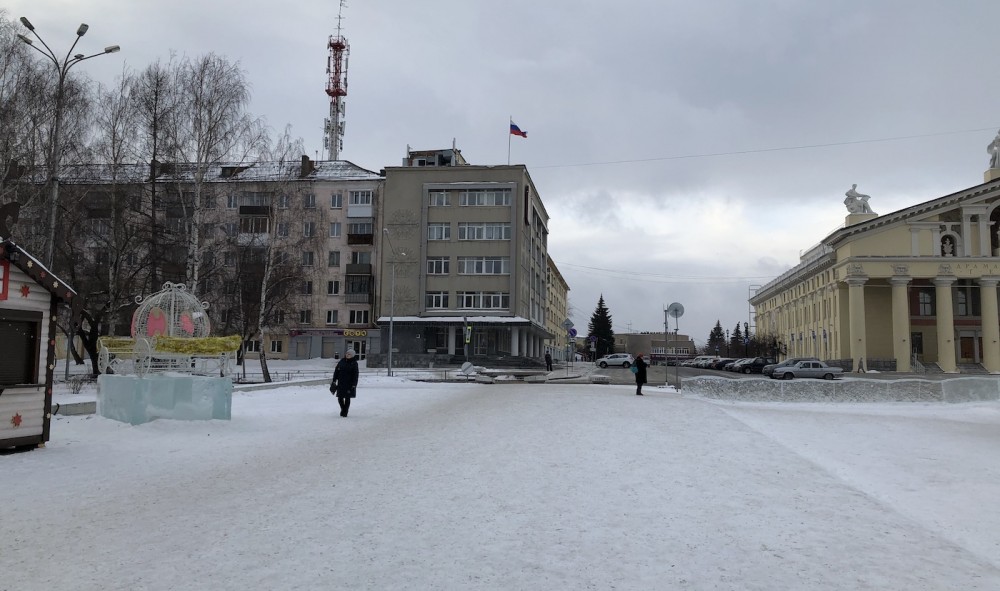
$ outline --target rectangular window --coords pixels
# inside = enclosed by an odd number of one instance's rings
[[[458,274],[491,275],[510,274],[509,257],[458,257]]]
[[[352,251],[351,256],[351,264],[371,264],[371,257],[372,253],[369,251]]]
[[[221,225],[223,231],[227,236],[232,237],[237,236],[239,230],[237,222],[228,222]]]
[[[290,200],[289,196],[285,194],[280,194],[277,198],[278,209],[288,209],[290,204]]]
[[[306,251],[302,253],[302,266],[314,266],[314,253],[311,251]]]
[[[460,223],[458,231],[458,240],[510,240],[511,236],[511,227],[509,223]]]
[[[290,234],[290,224],[287,222],[278,222],[277,225],[277,235],[280,237],[288,237]]]
[[[428,233],[427,238],[429,240],[442,240],[440,241],[450,240],[450,223],[429,223],[427,229]]]
[[[427,274],[432,275],[447,275],[449,272],[449,257],[428,257],[427,262]]]
[[[311,295],[313,292],[313,281],[302,281],[301,292],[304,295]]]
[[[329,230],[329,237],[341,237],[341,231],[342,226],[340,222],[331,222]]]
[[[368,324],[369,320],[369,310],[351,310],[349,313],[350,319],[349,324]]]
[[[260,340],[248,340],[245,344],[245,351],[249,353],[251,352],[260,353]]]
[[[348,223],[348,234],[360,235],[361,234],[373,234],[373,223]]]
[[[328,256],[328,267],[340,267],[340,251],[329,251]]]
[[[440,309],[449,307],[449,296],[448,292],[427,292],[425,300],[426,308],[431,309],[435,308]]]
[[[326,315],[326,325],[336,325],[338,322],[338,310],[327,310]]]
[[[269,219],[265,216],[246,216],[240,218],[240,225],[239,232],[243,234],[264,234],[268,233]]]
[[[201,199],[202,204],[202,208],[207,209],[216,209],[216,199],[214,195],[208,194],[202,194]]]
[[[465,309],[509,309],[509,294],[501,292],[457,292],[458,308]]]
[[[239,205],[239,196],[231,194],[227,196],[227,209],[236,209]]]
[[[342,209],[343,205],[343,196],[341,192],[336,192],[331,195],[331,209]]]
[[[311,310],[300,310],[299,313],[299,324],[311,324]]]
[[[310,194],[303,195],[304,201],[304,208],[311,209],[316,207],[316,203],[315,194]]]
[[[429,191],[429,206],[450,206],[450,194],[446,191]]]
[[[339,294],[339,280],[331,280],[327,282],[327,295],[335,295]]]
[[[224,266],[230,267],[235,266],[237,258],[236,253],[232,252],[224,252]]]
[[[271,353],[282,353],[282,345],[283,341],[279,340],[271,340],[270,345]]]
[[[471,190],[465,191],[460,194],[460,206],[510,206],[511,194],[510,189],[482,189],[480,190]]]
[[[313,237],[315,234],[315,223],[310,221],[311,222],[303,222],[303,236],[308,238],[309,237]]]
[[[918,316],[934,316],[935,314],[934,310],[933,291],[927,288],[923,288],[918,291]]]
[[[349,191],[349,205],[372,205],[372,200],[373,192],[369,190],[370,191]]]

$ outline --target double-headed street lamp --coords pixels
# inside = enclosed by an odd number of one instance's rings
[[[396,258],[407,256],[403,250],[397,253],[391,241],[388,228],[384,228],[383,232],[388,243],[394,259],[391,263],[392,267],[391,272],[390,301],[389,343],[387,363],[387,375],[392,376],[393,367],[392,363],[393,345],[394,309],[396,268],[397,262]]]
[[[71,55],[76,45],[89,28],[88,24],[81,24],[76,33],[77,37],[64,58],[60,61],[53,51],[37,33],[34,27],[26,17],[21,17],[20,21],[41,43],[45,48],[45,52],[34,45],[32,40],[23,34],[17,34],[19,39],[43,55],[55,66],[58,76],[54,123],[51,130],[50,145],[49,180],[51,188],[51,205],[46,263],[50,270],[53,266],[58,197],[58,177],[60,158],[60,136],[65,82],[68,70],[78,63],[97,56],[117,52],[121,49],[118,45],[108,46],[101,52],[86,56],[82,54]]]

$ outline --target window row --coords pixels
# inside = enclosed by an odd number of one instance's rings
[[[482,257],[457,257],[457,274],[480,275],[497,275],[510,274],[510,257],[494,257],[484,256]],[[448,275],[450,271],[450,257],[428,257],[427,262],[427,274],[432,275]]]
[[[370,323],[370,310],[348,310],[348,324],[357,325],[366,325]],[[326,310],[326,318],[325,323],[328,325],[335,325],[339,323],[339,310]],[[312,324],[312,310],[299,310],[299,324],[309,325]]]
[[[455,295],[455,309],[467,309],[486,310],[491,309],[508,310],[510,306],[510,300],[509,293],[501,292],[480,292],[458,291]],[[449,292],[429,292],[425,293],[425,306],[429,309],[445,309],[452,308],[450,294]]]
[[[467,190],[459,193],[459,206],[510,206],[511,202],[511,189],[479,189],[477,190]],[[451,192],[444,190],[435,190],[428,193],[428,202],[429,206],[451,206]]]
[[[511,225],[507,223],[475,223],[459,222],[458,227],[458,240],[511,240]],[[451,240],[451,223],[429,223],[427,229],[427,241],[446,241]]]

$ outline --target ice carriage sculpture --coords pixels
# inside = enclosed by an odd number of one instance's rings
[[[200,301],[188,291],[186,285],[166,282],[162,290],[145,298],[137,295],[136,302],[139,306],[133,315],[131,327],[131,337],[102,337],[99,342],[98,368],[102,373],[133,374],[142,377],[150,373],[179,372],[200,375],[228,376],[241,341],[240,336],[210,337],[211,324],[206,310],[210,304]]]
[[[133,316],[131,328],[132,337],[101,337],[98,365],[102,373],[98,378],[97,411],[101,416],[133,424],[139,424],[162,418],[186,420],[230,419],[233,384],[228,375],[241,341],[240,336],[210,337],[210,322],[206,313],[207,303],[198,301],[182,284],[166,283],[161,291],[144,298],[136,297],[138,307]]]

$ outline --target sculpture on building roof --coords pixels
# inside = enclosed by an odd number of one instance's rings
[[[870,195],[861,194],[856,191],[857,184],[852,184],[852,188],[845,193],[846,197],[844,203],[847,208],[849,213],[853,214],[860,213],[874,213],[870,207],[868,202],[870,198]]]
[[[990,169],[1000,169],[1000,131],[998,131],[997,135],[987,147],[987,151],[990,155]]]

